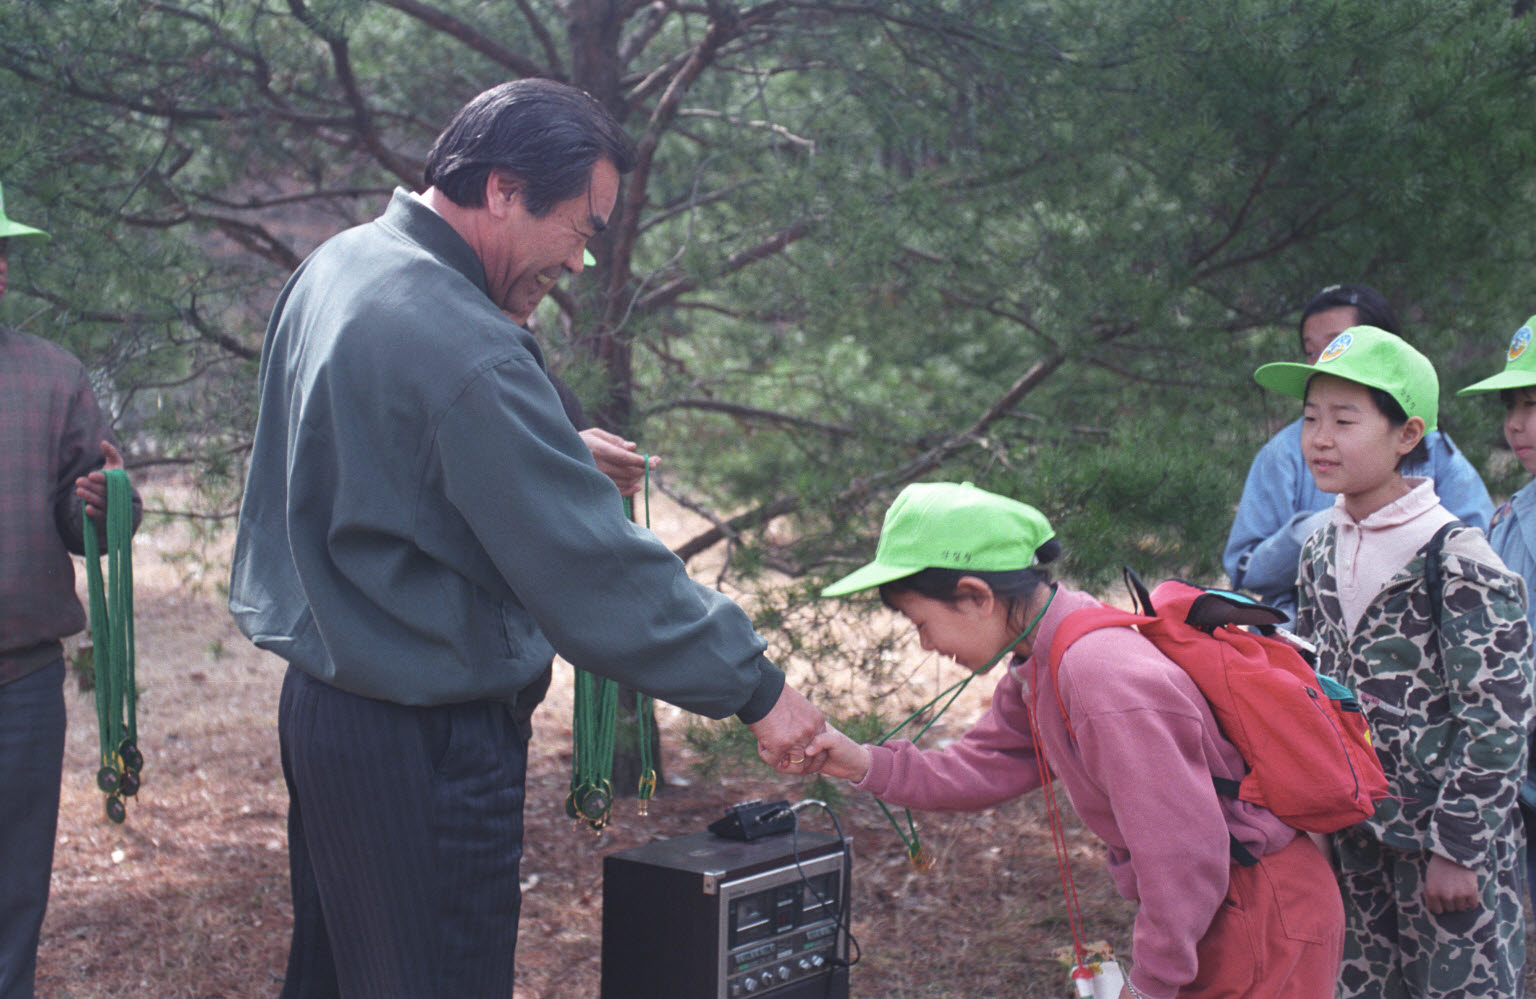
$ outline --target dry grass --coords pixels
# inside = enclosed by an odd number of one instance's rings
[[[240,637],[223,608],[221,551],[215,548],[187,558],[189,540],[179,528],[142,531],[135,548],[140,743],[146,758],[143,789],[121,827],[107,823],[93,780],[97,752],[94,713],[89,697],[72,693],[64,791],[51,901],[40,957],[38,995],[51,999],[254,999],[278,994],[291,918],[287,888],[284,790],[278,760],[275,717],[281,666]],[[1056,865],[1039,795],[972,816],[920,816],[923,841],[939,863],[925,874],[913,870],[880,810],[866,797],[854,794],[836,808],[844,830],[854,840],[853,927],[863,957],[851,976],[853,995],[886,999],[1070,996],[1051,951],[1069,942]],[[668,786],[641,819],[627,799],[601,836],[572,824],[563,811],[570,766],[570,677],[561,670],[550,699],[537,715],[529,785],[524,903],[515,999],[596,997],[600,978],[602,857],[653,838],[699,831],[732,802],[756,798],[802,798],[808,790],[760,770]],[[1132,908],[1115,895],[1101,866],[1097,844],[1067,812],[1080,900],[1090,933],[1126,951]],[[681,712],[658,706],[670,774],[686,779],[690,771]],[[953,737],[982,710],[993,682],[983,679],[951,711],[954,724],[935,728],[928,740]],[[954,670],[925,666],[915,672],[939,685],[956,679]],[[663,537],[683,537],[685,522],[657,518]],[[817,809],[802,812],[808,828],[832,828]]]

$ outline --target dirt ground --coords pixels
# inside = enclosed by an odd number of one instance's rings
[[[108,823],[94,779],[98,750],[93,701],[71,687],[69,734],[51,900],[39,960],[38,995],[47,999],[247,999],[275,996],[280,989],[291,923],[285,829],[286,797],[278,761],[275,717],[282,666],[239,635],[224,608],[225,555],[220,545],[195,545],[179,525],[141,530],[134,549],[140,745],[144,753],[143,788],[121,826]],[[868,797],[852,793],[835,808],[843,830],[853,840],[852,929],[860,959],[851,972],[851,995],[887,999],[1068,996],[1073,994],[1051,952],[1071,943],[1050,835],[1039,794],[974,816],[919,815],[922,841],[938,863],[928,872],[915,871],[882,813]],[[687,716],[662,704],[657,711],[670,780],[642,818],[631,800],[620,800],[609,828],[598,834],[572,823],[563,810],[570,777],[571,677],[561,664],[550,698],[538,711],[530,767],[516,999],[596,997],[601,979],[602,860],[607,854],[655,839],[700,831],[730,804],[755,798],[800,800],[809,788],[762,769],[700,779],[682,734]],[[1131,907],[1115,895],[1101,866],[1098,845],[1064,809],[1079,899],[1089,935],[1127,952]],[[926,739],[936,745],[958,734],[984,707],[992,682],[983,679],[970,690]],[[932,665],[935,691],[919,692],[917,703],[959,677],[953,666]],[[802,811],[805,829],[833,830],[819,808]],[[684,523],[657,520],[662,537],[687,529]],[[149,486],[149,506],[166,501]]]

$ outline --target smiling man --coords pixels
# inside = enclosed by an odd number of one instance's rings
[[[624,518],[620,496],[566,416],[537,343],[522,325],[556,281],[587,266],[586,243],[607,225],[635,151],[616,121],[590,95],[550,80],[523,80],[492,88],[461,109],[430,150],[421,194],[397,190],[381,218],[331,238],[302,264],[277,300],[262,353],[259,415],[237,537],[229,606],[244,633],[288,662],[279,709],[279,736],[290,801],[289,836],[295,927],[283,997],[511,996],[518,915],[528,713],[541,694],[553,654],[702,715],[741,718],[770,762],[797,757],[824,726],[822,716],[763,655],[765,645],[737,605],[694,581],[658,538]]]

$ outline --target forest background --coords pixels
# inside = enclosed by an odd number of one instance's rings
[[[868,556],[885,504],[904,483],[921,479],[969,480],[1039,505],[1059,528],[1072,580],[1102,590],[1127,563],[1145,575],[1221,581],[1219,556],[1249,459],[1297,406],[1252,384],[1259,363],[1298,356],[1296,310],[1321,285],[1359,280],[1383,289],[1442,376],[1442,423],[1502,499],[1521,475],[1501,447],[1496,406],[1450,390],[1498,369],[1507,338],[1536,307],[1535,21],[1528,0],[1222,0],[893,0],[889,2],[669,0],[3,0],[0,4],[0,176],[10,214],[54,234],[47,244],[17,244],[0,319],[68,346],[85,360],[126,441],[134,473],[193,485],[157,493],[152,522],[212,540],[227,528],[243,477],[265,317],[286,276],[324,237],[377,215],[395,185],[419,189],[422,156],[451,111],[492,83],[533,74],[572,81],[612,108],[640,144],[640,166],[625,179],[613,225],[592,245],[599,264],[558,286],[530,324],[596,420],[665,459],[654,487],[697,519],[674,549],[710,582],[747,595],[772,653],[829,702],[900,718],[899,627],[814,597],[822,584]]]

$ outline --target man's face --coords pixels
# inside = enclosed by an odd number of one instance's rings
[[[543,217],[535,217],[525,208],[520,183],[514,178],[495,176],[486,207],[492,218],[490,238],[482,245],[481,254],[492,298],[516,321],[524,324],[554,284],[564,273],[580,273],[588,240],[606,228],[617,199],[619,176],[612,163],[600,159],[595,165],[586,191],[553,206]]]
[[[1318,312],[1308,317],[1303,323],[1301,336],[1307,364],[1316,364],[1318,358],[1330,342],[1340,333],[1358,324],[1358,310],[1353,306],[1340,306]]]

